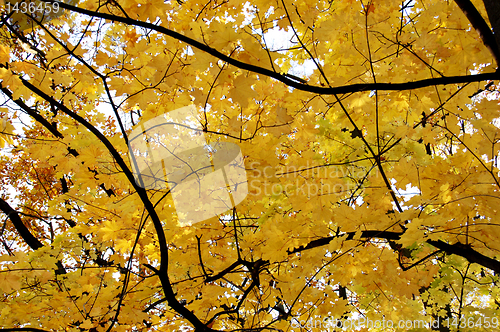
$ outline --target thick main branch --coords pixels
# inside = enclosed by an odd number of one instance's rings
[[[357,92],[378,90],[397,91],[409,90],[439,85],[458,84],[500,79],[500,72],[479,74],[475,75],[441,77],[401,83],[363,83],[333,87],[329,87],[313,86],[295,81],[280,73],[236,60],[209,46],[179,33],[158,25],[129,18],[105,13],[96,12],[59,2],[60,7],[92,17],[96,17],[152,30],[181,41],[191,46],[207,53],[238,68],[273,78],[293,88],[318,94],[341,94]],[[53,3],[53,0],[40,0],[49,3]]]
[[[0,210],[4,212],[9,218],[12,222],[17,231],[21,237],[26,243],[28,246],[34,250],[41,248],[43,245],[29,230],[24,224],[21,219],[17,211],[12,208],[6,201],[0,198]]]
[[[455,0],[455,2],[466,16],[473,27],[479,33],[482,40],[485,46],[490,50],[494,57],[498,68],[500,65],[500,49],[498,44],[492,31],[484,19],[476,8],[470,0]],[[491,10],[487,9],[489,15]],[[490,21],[492,17],[490,14]],[[500,33],[498,30],[496,34]],[[486,3],[489,1],[485,1],[485,5]]]
[[[21,78],[23,85],[48,102],[56,106],[61,111],[81,124],[101,141],[120,167],[138,194],[153,223],[157,235],[160,248],[160,268],[157,272],[161,282],[163,290],[169,306],[195,326],[196,331],[212,331],[212,329],[207,328],[204,323],[200,321],[198,317],[185,307],[177,300],[168,276],[168,249],[165,235],[162,224],[148,196],[147,191],[136,184],[134,177],[127,165],[119,153],[112,144],[100,131],[84,118],[72,111],[65,105],[47,94],[29,82]]]
[[[458,242],[454,244],[449,244],[441,240],[427,240],[426,242],[448,254],[452,254],[463,257],[472,263],[476,263],[492,270],[496,272],[494,273],[500,274],[500,262],[492,258],[486,256],[473,249],[470,247]],[[353,240],[356,232],[349,232],[343,234],[327,237],[317,239],[310,242],[306,245],[287,250],[288,254],[292,254],[311,249],[320,247],[329,244],[332,240],[341,236],[347,235],[346,240]],[[405,232],[376,231],[378,230],[367,230],[361,232],[360,238],[365,239],[370,239],[375,238],[389,240],[399,240],[404,233]]]

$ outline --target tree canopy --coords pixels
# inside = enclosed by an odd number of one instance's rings
[[[254,0],[88,0],[56,2],[51,0],[1,1],[0,41],[1,119],[0,152],[0,331],[323,331],[328,330],[391,331],[424,330],[414,322],[426,321],[428,329],[443,331],[492,331],[500,326],[500,212],[499,151],[500,5],[492,0],[332,0],[328,1]]]

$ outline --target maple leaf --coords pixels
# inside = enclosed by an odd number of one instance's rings
[[[10,49],[7,47],[3,45],[0,45],[0,62],[3,63],[8,62],[10,59]]]
[[[252,89],[252,85],[255,80],[249,77],[245,77],[244,75],[241,75],[234,79],[233,84],[234,88],[230,92],[230,96],[233,101],[241,105],[241,107],[246,108],[248,104],[249,99],[251,99],[256,96],[256,92]]]

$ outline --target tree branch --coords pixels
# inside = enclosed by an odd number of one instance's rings
[[[490,50],[494,57],[497,64],[497,68],[500,67],[500,50],[494,35],[492,31],[484,19],[476,8],[470,0],[454,0],[459,7],[466,16],[473,27],[479,34],[485,46]],[[497,33],[500,33],[498,30]]]
[[[0,208],[9,218],[12,222],[14,226],[19,234],[29,247],[35,250],[44,246],[36,237],[32,235],[28,228],[23,223],[17,211],[12,208],[6,201],[0,198]]]
[[[28,244],[28,246],[34,250],[36,250],[44,246],[28,229],[24,224],[21,219],[18,212],[11,207],[6,201],[0,198],[0,208],[9,218],[12,222],[14,226],[23,240]],[[66,270],[60,260],[56,261],[57,270],[54,272],[57,274],[65,274]]]
[[[196,332],[215,331],[206,326],[198,317],[185,307],[177,300],[168,276],[168,247],[162,223],[151,202],[145,189],[137,185],[135,181],[134,176],[119,153],[108,139],[95,127],[85,119],[76,113],[70,110],[67,106],[48,95],[25,79],[21,78],[23,85],[42,98],[58,107],[61,111],[75,120],[82,125],[94,135],[98,140],[102,142],[121,169],[139,196],[147,212],[153,223],[157,235],[160,248],[160,266],[158,275],[166,298],[170,307],[190,322],[195,328]]]
[[[438,85],[457,84],[500,79],[500,71],[492,73],[486,73],[474,75],[441,77],[435,78],[430,78],[411,82],[397,83],[363,83],[334,87],[323,87],[304,84],[290,79],[285,75],[264,68],[239,61],[228,56],[213,48],[198,41],[166,28],[151,23],[105,13],[95,12],[67,4],[63,2],[58,2],[61,8],[69,10],[86,15],[106,19],[115,22],[119,22],[156,31],[186,43],[191,46],[207,53],[238,68],[271,77],[296,89],[319,94],[343,94],[357,92],[377,90],[398,91],[409,90]],[[54,3],[54,0],[40,0],[49,3]]]
[[[488,15],[492,28],[494,35],[496,39],[497,47],[500,48],[500,2],[497,0],[483,0],[484,5]]]
[[[289,255],[292,254],[326,245],[334,239],[347,234],[346,240],[352,240],[357,232],[348,232],[334,236],[326,237],[314,240],[310,242],[306,245],[291,249],[288,249],[287,252]],[[401,235],[404,233],[400,232],[380,231],[373,230],[367,230],[361,232],[361,238],[380,238],[390,240],[399,240]]]
[[[470,247],[459,242],[452,245],[448,244],[441,240],[435,241],[431,240],[426,241],[426,242],[443,251],[449,254],[454,254],[462,257],[466,259],[472,263],[476,263],[480,265],[495,271],[496,275],[500,273],[500,261],[495,260],[480,253]]]
[[[471,263],[475,263],[495,271],[495,273],[500,274],[500,262],[492,258],[486,256],[471,248],[471,247],[458,242],[454,244],[449,244],[441,240],[427,240],[426,242],[448,254],[452,254],[463,257]],[[307,245],[287,250],[287,254],[292,254],[326,245],[334,239],[347,234],[346,240],[352,240],[357,232],[349,232],[336,236],[326,237],[314,240],[308,243]],[[399,240],[404,233],[371,230],[361,231],[361,238],[366,239],[376,238],[388,240]]]
[[[19,106],[29,115],[38,122],[51,132],[55,137],[60,138],[65,137],[59,132],[55,126],[50,123],[42,116],[27,105],[20,99],[13,100],[13,95],[7,88],[1,87],[0,90],[10,99]]]

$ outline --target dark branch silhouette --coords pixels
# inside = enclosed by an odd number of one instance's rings
[[[236,60],[215,49],[200,42],[164,27],[130,18],[110,14],[91,11],[64,3],[60,3],[60,7],[92,17],[96,17],[106,19],[115,22],[120,22],[125,24],[144,28],[159,32],[163,34],[179,40],[189,45],[207,53],[238,68],[267,76],[275,79],[293,88],[300,90],[325,95],[342,94],[376,90],[397,91],[410,90],[439,85],[458,84],[500,79],[500,72],[486,73],[473,75],[457,76],[447,76],[435,78],[430,78],[416,81],[400,83],[363,83],[347,85],[335,87],[328,87],[314,86],[298,82],[289,78],[285,75],[277,72]],[[52,3],[55,1],[49,0],[42,0],[43,2]]]
[[[500,274],[500,262],[484,255],[475,250],[471,247],[459,242],[453,244],[449,244],[441,240],[436,241],[434,240],[427,240],[426,243],[430,244],[448,254],[452,254],[463,257],[472,263],[476,263],[492,270]],[[352,240],[357,232],[349,232],[340,235],[321,238],[311,241],[307,245],[287,250],[288,254],[298,253],[305,250],[316,248],[327,245],[331,241],[334,239],[347,234],[346,240]],[[361,239],[370,239],[375,238],[389,240],[399,240],[404,233],[405,232],[394,232],[371,230],[361,231]]]
[[[0,198],[0,210],[6,214],[12,222],[17,231],[26,244],[32,249],[35,250],[44,246],[29,230],[24,224],[21,219],[17,211],[12,208],[6,201]]]
[[[493,33],[484,19],[476,8],[470,0],[454,0],[466,16],[474,28],[480,35],[482,39],[485,46],[490,50],[494,57],[498,68],[500,65],[500,50],[499,46],[496,41],[495,37]]]

